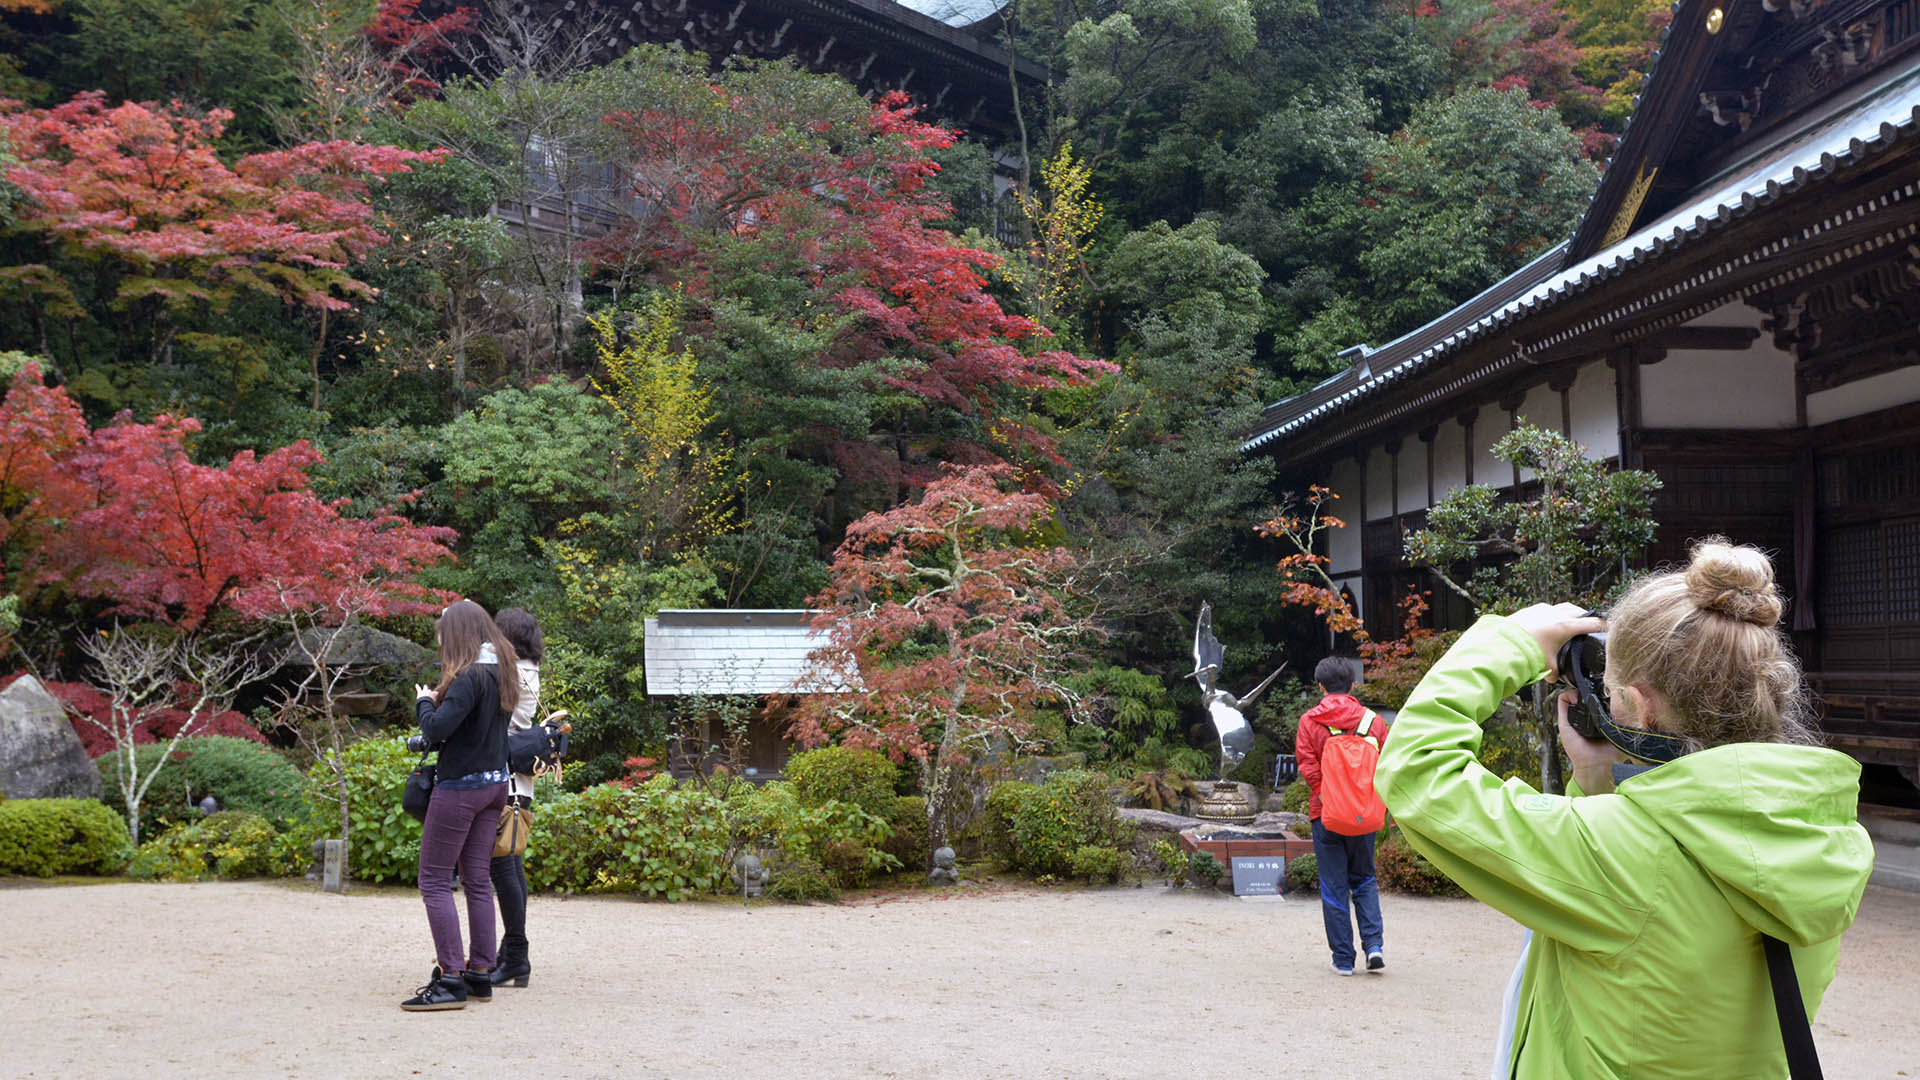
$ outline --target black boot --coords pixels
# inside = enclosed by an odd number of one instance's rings
[[[404,1011],[438,1011],[464,1009],[469,999],[468,982],[463,978],[438,976],[417,990],[416,995],[400,1003]]]
[[[525,988],[530,984],[530,963],[524,953],[514,956],[510,956],[503,952],[489,973],[489,980],[493,986],[501,986],[510,985],[517,988]]]

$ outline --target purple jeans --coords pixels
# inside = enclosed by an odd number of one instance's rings
[[[469,790],[434,789],[424,821],[417,876],[439,964],[444,972],[463,970],[487,972],[495,965],[497,945],[493,889],[489,869],[499,819],[508,795],[507,783]],[[457,862],[466,899],[473,951],[463,958],[460,923],[451,894],[452,873]]]

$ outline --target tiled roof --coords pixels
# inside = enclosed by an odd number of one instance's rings
[[[644,657],[646,690],[649,696],[708,694],[772,694],[792,691],[808,671],[807,654],[826,643],[811,630],[812,611],[793,609],[717,609],[713,610],[666,610],[645,621]]]
[[[1875,82],[1867,83],[1829,103],[1790,137],[1762,149],[1703,184],[1681,206],[1592,257],[1556,273],[1552,271],[1563,244],[1447,314],[1377,350],[1363,351],[1354,366],[1306,392],[1268,407],[1242,450],[1250,451],[1350,409],[1502,327],[1550,309],[1609,280],[1674,251],[1920,132],[1920,57]]]

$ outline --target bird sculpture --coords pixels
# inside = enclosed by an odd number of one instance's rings
[[[1240,763],[1253,748],[1254,737],[1243,710],[1251,706],[1285,668],[1284,663],[1246,695],[1240,698],[1218,686],[1224,655],[1224,648],[1213,633],[1211,603],[1203,603],[1196,627],[1194,646],[1195,670],[1190,674],[1197,679],[1220,745],[1220,776]]]

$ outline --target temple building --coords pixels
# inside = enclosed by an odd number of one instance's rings
[[[1594,456],[1660,476],[1652,565],[1682,559],[1690,538],[1717,533],[1773,551],[1797,647],[1824,708],[1823,723],[1833,745],[1920,785],[1920,31],[1920,0],[1681,0],[1629,126],[1575,235],[1484,292],[1397,341],[1346,350],[1351,366],[1304,393],[1266,408],[1244,449],[1276,458],[1284,491],[1325,483],[1343,496],[1329,567],[1375,629],[1392,626],[1392,604],[1408,585],[1438,586],[1404,561],[1402,539],[1450,489],[1476,482],[1522,491],[1527,478],[1488,450],[1521,420],[1568,433]]]

